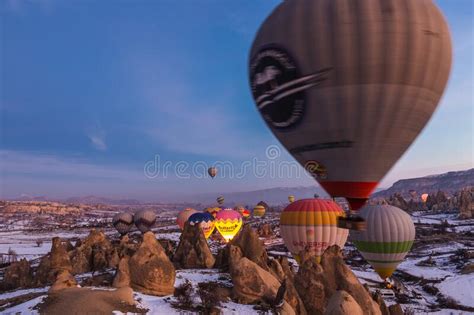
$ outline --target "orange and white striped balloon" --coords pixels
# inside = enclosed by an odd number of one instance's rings
[[[337,227],[337,218],[345,215],[343,211],[338,204],[331,200],[319,199],[302,199],[294,202],[288,205],[281,214],[280,223],[280,231],[285,244],[294,257],[299,261],[299,255],[305,248],[315,253],[316,259],[319,262],[321,256],[326,248],[333,245],[337,245],[342,248],[347,240],[348,234],[348,230]]]

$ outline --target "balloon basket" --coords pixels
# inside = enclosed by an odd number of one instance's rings
[[[340,228],[358,231],[362,231],[366,230],[367,226],[366,222],[363,218],[356,216],[348,216],[350,217],[343,218],[339,218],[337,224],[338,227]]]

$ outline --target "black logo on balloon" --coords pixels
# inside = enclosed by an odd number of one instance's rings
[[[312,160],[310,160],[305,163],[304,168],[307,171],[316,179],[326,179],[327,177],[327,172],[326,167],[320,163],[316,161]]]
[[[259,110],[266,121],[274,127],[283,129],[293,126],[299,122],[304,114],[306,103],[305,91],[309,88],[319,85],[322,81],[326,80],[326,74],[331,69],[327,68],[305,76],[301,76],[295,62],[286,51],[278,47],[271,46],[263,49],[252,58],[250,66],[250,80],[253,96]]]

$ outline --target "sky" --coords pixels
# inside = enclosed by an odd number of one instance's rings
[[[317,185],[278,143],[258,114],[251,96],[247,76],[247,58],[253,38],[263,20],[280,1],[266,0],[221,1],[211,0],[177,2],[170,0],[109,1],[5,0],[0,4],[0,197],[43,196],[58,198],[87,195],[140,199],[150,201],[178,198],[184,195],[213,192],[245,191],[268,188]],[[473,108],[473,0],[436,0],[448,21],[453,36],[454,62],[447,89],[434,116],[416,141],[380,183],[380,187],[389,187],[395,180],[473,168]],[[223,174],[211,181],[205,175],[206,167],[218,163]]]

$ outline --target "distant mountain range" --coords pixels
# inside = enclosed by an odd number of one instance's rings
[[[466,187],[474,187],[474,168],[462,171],[454,171],[436,175],[431,175],[423,177],[399,180],[393,184],[390,188],[374,193],[372,197],[388,197],[395,193],[399,193],[408,198],[411,190],[420,195],[424,193],[428,193],[430,194],[435,193],[440,190],[448,194],[458,191]]]
[[[466,187],[474,186],[474,168],[464,171],[455,171],[442,174],[427,176],[418,178],[404,179],[397,181],[388,189],[378,189],[371,197],[388,197],[395,193],[400,193],[405,197],[409,197],[409,192],[414,189],[418,194],[427,193],[436,193],[439,189],[448,194],[452,193]],[[223,194],[225,201],[224,205],[232,206],[236,204],[250,205],[254,205],[262,200],[271,205],[282,205],[288,203],[288,195],[294,195],[296,199],[313,198],[315,193],[322,197],[328,197],[327,193],[318,185],[303,187],[281,187],[251,191],[243,192],[233,192]],[[66,203],[122,205],[138,205],[142,203],[138,200],[134,199],[116,199],[90,195],[92,196],[72,197],[67,199],[57,200],[51,199],[44,196],[37,197],[23,196],[15,200],[26,201],[58,201]],[[174,201],[176,204],[185,202],[194,204],[211,205],[215,204],[217,195],[213,193],[207,193],[190,196],[183,196],[182,199]],[[168,200],[167,203],[173,203]]]
[[[236,192],[221,194],[225,199],[224,205],[232,206],[237,204],[250,205],[252,206],[256,204],[260,201],[264,201],[270,205],[277,205],[288,204],[288,195],[294,195],[296,199],[313,198],[315,193],[322,197],[328,197],[327,193],[319,186],[310,186],[308,187],[280,187],[260,190],[243,192]],[[200,194],[185,198],[184,199],[189,202],[200,203],[204,205],[208,205],[215,204],[218,196],[215,194]]]

